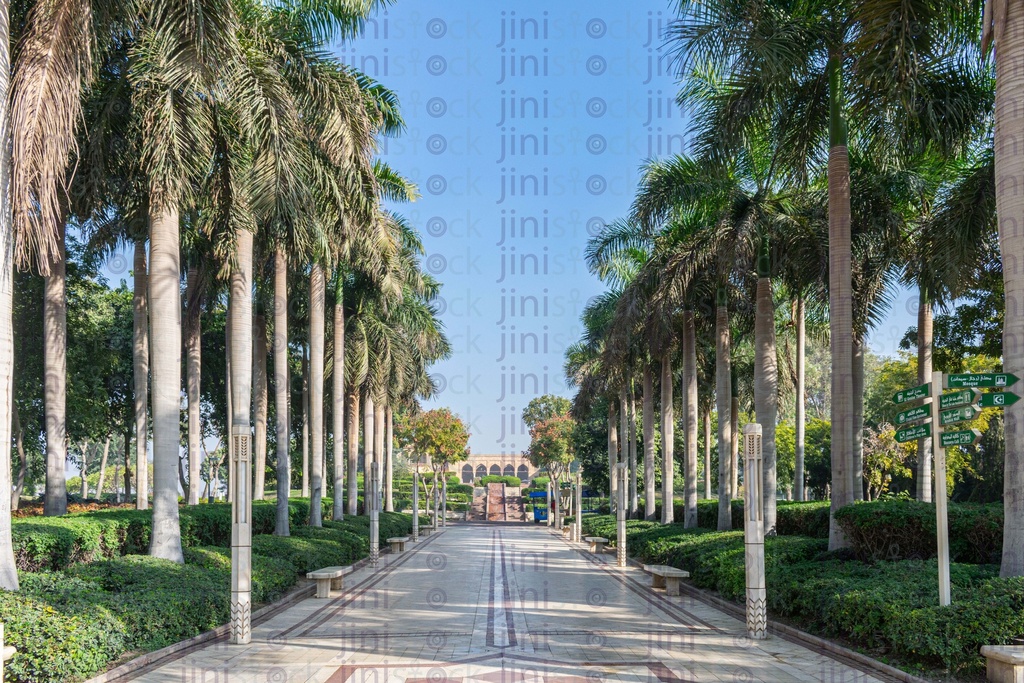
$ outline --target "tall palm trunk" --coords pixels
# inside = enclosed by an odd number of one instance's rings
[[[138,239],[134,246],[133,287],[133,370],[134,392],[134,414],[136,455],[136,509],[147,509],[149,492],[147,444],[148,436],[147,421],[149,386],[149,313],[147,259],[144,239]]]
[[[932,381],[933,311],[927,288],[922,286],[920,290],[920,296],[918,312],[918,384],[930,383]],[[916,496],[919,501],[932,502],[933,485],[932,480],[932,441],[930,437],[918,440],[918,457],[916,489]]]
[[[654,419],[653,374],[650,364],[645,362],[642,374],[642,412],[644,451],[644,468],[645,519],[653,521],[655,514],[656,495],[655,488]]]
[[[388,406],[385,412],[385,455],[387,460],[385,482],[385,511],[394,512],[393,493],[393,430],[394,428],[392,407]]]
[[[254,470],[254,481],[253,500],[264,500],[267,453],[267,424],[269,403],[268,390],[267,365],[268,346],[267,341],[267,323],[266,318],[262,313],[254,316],[254,335],[253,404],[254,436],[253,456]]]
[[[864,346],[862,340],[855,337],[853,342],[852,365],[853,430],[853,455],[851,479],[851,493],[853,500],[864,500],[863,455],[864,405],[865,370]]]
[[[806,400],[805,379],[806,334],[805,321],[805,303],[801,294],[796,301],[795,317],[796,321],[796,380],[795,403],[795,457],[794,494],[795,500],[800,501],[805,500],[805,404]]]
[[[101,500],[105,481],[105,476],[108,460],[111,437],[107,435],[103,446],[96,492],[96,498]]]
[[[635,471],[635,462],[631,462],[629,458],[629,431],[628,427],[629,423],[629,394],[631,390],[624,385],[619,392],[619,431],[620,437],[619,441],[621,453],[617,457],[617,462],[625,463]],[[629,500],[627,497],[627,510],[631,510]],[[616,478],[614,485],[617,487],[619,483]],[[613,479],[615,475],[615,471],[613,467],[612,473]]]
[[[628,395],[628,416],[625,443],[628,447],[629,487],[629,506],[628,510],[631,517],[635,518],[638,513],[639,500],[638,493],[638,469],[637,465],[636,400],[633,383],[631,379]]]
[[[828,64],[830,92],[830,146],[828,160],[829,258],[829,309],[831,356],[831,465],[832,481],[829,550],[848,547],[849,541],[835,520],[834,512],[853,501],[852,467],[853,461],[852,303],[850,175],[846,125],[843,109],[842,55],[831,55]]]
[[[613,398],[609,400],[609,451],[608,455],[609,461],[609,483],[610,505],[615,505],[617,500],[618,483],[617,476],[617,466],[620,461],[619,456],[619,442],[625,443],[626,437],[624,433],[620,437],[617,431],[617,416],[626,410],[624,398],[625,390],[623,387],[619,392],[618,407],[616,411],[616,402]]]
[[[67,459],[66,408],[67,368],[66,360],[67,336],[66,269],[64,254],[63,230],[61,228],[58,243],[58,255],[50,266],[50,274],[46,276],[44,285],[43,334],[44,407],[46,442],[46,474],[44,508],[44,515],[64,515],[67,510],[67,495],[65,475],[65,464]]]
[[[181,357],[179,215],[177,206],[169,205],[161,207],[150,204],[150,264],[148,300],[152,335],[150,347],[153,378],[152,396],[153,416],[153,510],[150,555],[183,564],[177,495],[180,431]],[[146,479],[147,467],[143,458],[138,475],[140,484]],[[139,498],[145,500],[140,486]]]
[[[287,259],[283,245],[277,245],[274,254],[274,336],[273,343],[274,365],[277,497],[276,505],[275,536],[290,536],[288,503],[291,482],[290,455],[290,374],[289,370],[287,321],[288,315],[287,288]]]
[[[344,496],[346,460],[344,450],[344,431],[345,403],[344,384],[345,370],[344,366],[345,350],[344,316],[342,295],[343,291],[342,280],[339,274],[333,313],[333,357],[332,398],[333,475],[333,494],[332,519],[337,520],[344,520]]]
[[[18,454],[19,463],[18,472],[14,485],[11,497],[11,509],[16,510],[19,508],[20,498],[24,489],[24,484],[28,466],[27,455],[24,445],[24,430],[21,424],[19,411],[16,402],[11,403],[14,438],[16,450]]]
[[[704,451],[703,456],[705,476],[704,499],[708,500],[712,498],[712,477],[711,446],[710,442],[711,436],[711,427],[710,408],[703,412]]]
[[[718,531],[732,530],[731,498],[732,500],[731,445],[733,439],[731,413],[732,402],[731,351],[728,309],[725,304],[725,292],[719,289],[716,316],[716,390],[718,421],[719,486],[718,491]]]
[[[1024,136],[1024,111],[1019,104],[1020,94],[1024,89],[1024,72],[1020,68],[1024,55],[1024,6],[1016,2],[1007,2],[1004,25],[997,34],[995,164],[996,178],[1000,179],[997,191],[997,211],[1002,259],[1006,308],[1003,335],[1003,363],[1005,371],[1024,377],[1024,276],[1021,257],[1024,252],[1024,197],[1018,189],[1024,184],[1024,158],[1018,147]],[[1001,577],[1024,576],[1024,401],[1005,408],[1004,524]]]
[[[616,403],[614,399],[609,399],[607,421],[608,425],[608,436],[609,490],[609,501],[610,509],[614,508],[616,499],[617,485],[616,480],[617,476],[618,446],[619,439],[617,429]],[[549,511],[551,501],[548,501]]]
[[[663,457],[662,468],[662,508],[661,523],[666,524],[674,523],[674,418],[673,395],[673,381],[670,354],[666,352],[661,361],[661,407],[662,453]]]
[[[88,497],[88,483],[87,479],[88,473],[88,453],[89,443],[84,441],[78,445],[81,456],[81,468],[80,487],[79,496],[84,499]]]
[[[371,500],[370,475],[374,461],[374,402],[367,389],[363,401],[363,456],[364,488],[364,513],[369,514]]]
[[[311,490],[310,515],[309,522],[311,526],[322,526],[321,504],[323,489],[324,431],[323,405],[324,401],[325,315],[325,277],[322,267],[314,262],[310,275],[310,312],[309,342],[310,348],[309,377],[309,404],[311,449],[309,461]]]
[[[685,451],[684,473],[685,481],[684,503],[685,505],[684,528],[693,528],[697,526],[697,453],[698,405],[696,367],[696,345],[694,316],[691,310],[684,311],[682,348],[683,352],[683,370],[682,391],[684,419]]]
[[[197,505],[199,501],[201,435],[200,413],[201,391],[201,317],[202,295],[198,290],[201,286],[199,279],[199,269],[195,266],[190,266],[187,273],[185,333],[186,369],[186,386],[188,413],[188,440],[189,488],[188,505]]]
[[[228,485],[234,493],[232,501],[231,601],[232,626],[230,639],[232,643],[245,644],[250,640],[249,623],[251,604],[251,519],[252,503],[250,487],[252,481],[251,460],[251,417],[253,350],[252,280],[253,272],[253,233],[243,229],[236,233],[235,262],[230,279],[229,324],[231,343],[231,397],[232,401],[231,440],[239,439],[234,451],[235,465]]]
[[[308,498],[310,494],[309,471],[309,375],[308,345],[304,344],[301,348],[302,358],[301,362],[302,380],[302,424],[301,443],[302,457],[301,480],[301,494],[302,498]]]
[[[774,306],[770,279],[767,275],[767,255],[761,255],[757,291],[755,330],[755,413],[762,430],[763,484],[763,505],[764,533],[772,537],[776,532],[776,505],[777,475],[775,434],[777,415],[778,382]]]
[[[10,147],[5,145],[0,152],[0,393],[0,443],[9,446],[0,449],[0,491],[11,491],[11,417],[14,406],[13,375],[14,369],[13,310],[14,275],[13,244],[10,192]],[[0,494],[0,588],[16,592],[19,587],[12,540],[10,496]],[[0,136],[6,140],[10,135],[9,89],[11,68],[9,42],[4,39],[0,53]],[[9,3],[5,3],[0,11],[0,35],[10,36]]]
[[[347,462],[348,514],[355,516],[358,512],[358,483],[357,479],[359,454],[359,429],[360,395],[358,389],[349,386],[347,405],[348,428],[347,439]]]

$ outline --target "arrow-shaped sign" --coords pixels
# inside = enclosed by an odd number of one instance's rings
[[[1012,405],[1018,401],[1020,397],[1012,392],[1006,391],[1001,392],[987,393],[982,395],[979,403],[980,407],[995,407],[1000,408]]]
[[[941,447],[946,448],[956,446],[967,446],[975,444],[981,437],[981,432],[975,429],[970,430],[946,432],[941,435]]]
[[[893,402],[898,404],[926,397],[930,395],[930,384],[924,384],[899,391],[893,397]]]
[[[1018,377],[1011,373],[973,373],[969,374],[949,374],[946,378],[946,388],[959,388],[980,387],[984,388],[993,387],[1009,387],[1019,381]]]
[[[943,410],[973,404],[982,393],[976,389],[971,388],[949,393],[942,394],[940,398],[940,409]]]
[[[971,406],[968,406],[940,412],[940,425],[943,426],[960,422],[972,420],[978,415],[978,410]]]
[[[896,417],[896,422],[901,425],[921,419],[930,416],[931,407],[930,404],[926,404],[898,413]]]
[[[916,426],[910,427],[896,431],[895,438],[898,443],[903,443],[931,436],[932,431],[930,422]]]

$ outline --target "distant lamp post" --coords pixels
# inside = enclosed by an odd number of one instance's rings
[[[617,498],[616,502],[617,510],[617,533],[616,542],[617,566],[623,568],[627,566],[626,545],[626,507],[628,476],[628,465],[624,462],[616,464],[617,486]]]
[[[370,513],[370,563],[375,570],[378,566],[380,554],[379,549],[379,515],[381,499],[380,494],[380,462],[371,462],[370,473],[369,499],[367,503]]]
[[[767,626],[764,545],[762,434],[761,424],[751,423],[743,427],[743,448],[745,460],[744,481],[744,529],[746,576],[746,620],[748,637],[757,640],[767,639]]]
[[[413,465],[413,482],[412,503],[413,509],[412,532],[412,542],[418,542],[419,536],[419,482],[421,463],[421,459],[418,455],[414,460]]]
[[[546,509],[545,517],[547,526],[552,527],[552,518],[553,504],[551,479],[549,477],[546,488],[547,494],[545,501]]]
[[[576,474],[576,489],[575,512],[575,520],[574,541],[578,543],[582,541],[582,480],[579,468]]]

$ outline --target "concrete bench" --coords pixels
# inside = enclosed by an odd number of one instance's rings
[[[1024,683],[1024,646],[1010,646],[983,646],[980,653],[986,658],[987,666],[987,681],[994,683]]]
[[[411,539],[408,537],[394,537],[386,539],[390,545],[393,553],[399,553],[404,552],[406,544]]]
[[[330,598],[330,590],[339,590],[343,589],[343,576],[353,571],[353,566],[338,566],[334,567],[329,567],[307,573],[306,578],[316,580],[316,598]]]
[[[676,596],[680,595],[679,583],[680,579],[689,577],[689,573],[683,570],[668,566],[662,565],[644,565],[644,571],[652,574],[652,588],[665,588],[667,596]]]
[[[430,536],[433,531],[432,527],[428,526],[420,526],[418,531],[421,537],[426,537]]]
[[[609,539],[601,537],[585,537],[584,540],[590,543],[590,548],[591,552],[603,552],[605,546],[609,543]]]

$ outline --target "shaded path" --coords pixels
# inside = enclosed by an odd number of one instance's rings
[[[648,577],[636,569],[618,570],[611,555],[594,555],[536,525],[458,525],[409,547],[414,549],[401,555],[384,555],[376,573],[365,567],[346,579],[348,588],[329,600],[306,599],[255,628],[251,646],[214,643],[133,679],[150,683],[588,683],[604,680],[672,683],[733,681],[863,683],[885,680],[781,638],[756,643],[746,640],[742,622],[687,596],[672,598],[650,591]]]

